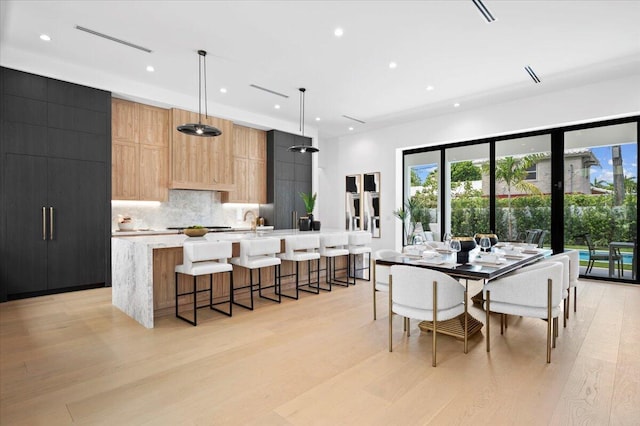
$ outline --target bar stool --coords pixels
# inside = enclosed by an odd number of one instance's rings
[[[227,263],[227,259],[232,256],[232,246],[231,242],[225,241],[218,241],[214,242],[206,241],[191,242],[187,241],[183,247],[183,264],[175,266],[175,316],[195,326],[197,325],[197,309],[209,306],[211,309],[229,316],[232,316],[233,290],[233,268],[231,264]],[[222,273],[229,272],[229,298],[228,302],[224,302],[213,303],[213,275],[217,273]],[[179,298],[185,296],[193,296],[193,321],[179,314]],[[193,288],[191,292],[179,293],[178,274],[188,275],[193,276]],[[197,290],[197,277],[202,275],[209,275],[209,289]],[[197,293],[209,291],[209,305],[197,306]],[[214,306],[223,303],[229,303],[228,313]]]
[[[353,278],[353,285],[356,285],[356,272],[366,269],[369,271],[366,281],[370,281],[371,275],[370,273],[371,269],[371,235],[369,232],[361,231],[356,231],[348,234],[349,238],[349,247],[348,245],[349,254],[348,277]],[[356,256],[368,254],[368,266],[365,268],[356,269]]]
[[[332,285],[333,284],[348,286],[348,282],[340,281],[336,279],[335,258],[342,256],[348,256],[349,252],[347,248],[348,244],[348,234],[345,232],[340,233],[324,234],[320,235],[320,244],[319,253],[321,257],[325,257],[325,272],[326,270],[325,281],[329,288],[322,288],[320,289],[331,291]]]
[[[298,300],[299,296],[299,291],[303,291],[311,293],[318,294],[320,289],[319,283],[320,267],[320,255],[317,250],[319,249],[320,241],[318,234],[303,234],[299,235],[285,236],[285,252],[277,255],[282,260],[295,262],[296,266],[295,277],[296,277],[295,290],[295,296],[289,295],[282,293],[282,296]],[[307,261],[307,283],[301,285],[309,288],[301,288],[299,281],[299,263]],[[311,260],[317,260],[317,280],[314,282],[311,281]],[[315,282],[316,286],[312,286]],[[292,274],[286,276],[292,276]]]
[[[250,305],[246,305],[238,302],[234,299],[233,303],[250,310],[254,308],[253,292],[254,292],[253,270],[258,269],[258,277],[257,290],[259,293],[259,297],[280,303],[281,302],[280,291],[280,269],[281,259],[275,256],[280,250],[280,240],[275,238],[255,238],[240,241],[240,250],[239,257],[234,257],[229,261],[233,264],[248,269],[250,277],[249,285],[244,286],[232,289],[234,291],[240,289],[249,288],[250,301]],[[274,283],[272,286],[262,287],[261,278],[261,268],[274,266]],[[277,298],[268,297],[262,294],[262,289],[273,287]]]

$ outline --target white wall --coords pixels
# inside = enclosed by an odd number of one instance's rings
[[[464,111],[464,106],[452,113],[368,132],[320,141],[318,157],[318,210],[315,214],[325,227],[336,228],[344,227],[344,180],[346,175],[379,171],[381,175],[381,239],[373,239],[373,249],[398,247],[400,243],[401,227],[399,221],[391,213],[402,204],[402,150],[409,147],[428,146],[579,123],[640,114],[640,75],[610,80],[514,101]]]

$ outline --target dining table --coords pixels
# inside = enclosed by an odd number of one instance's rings
[[[492,253],[483,253],[477,248],[469,252],[469,260],[465,263],[457,263],[457,253],[445,249],[437,250],[436,255],[429,252],[421,254],[403,254],[396,256],[376,259],[376,264],[388,266],[399,265],[404,265],[430,269],[444,273],[454,278],[465,280],[465,287],[468,291],[468,280],[483,280],[483,285],[492,280],[513,272],[520,268],[536,262],[552,254],[551,250],[532,248],[519,250],[510,254],[501,253],[501,247],[496,247]],[[483,323],[467,312],[466,317],[464,313],[454,318],[444,321],[437,321],[436,332],[463,339],[466,326],[468,338],[482,329]],[[418,325],[422,331],[433,331],[433,325],[431,321],[423,321]],[[475,303],[483,304],[482,291],[470,299]],[[492,255],[489,262],[487,254]]]

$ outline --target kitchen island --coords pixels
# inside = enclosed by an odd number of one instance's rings
[[[175,304],[175,277],[174,272],[175,266],[182,263],[182,249],[184,242],[191,238],[183,234],[126,237],[112,237],[112,304],[147,328],[154,328],[154,317],[172,314]],[[275,230],[277,231],[240,233],[236,232],[223,232],[211,233],[199,238],[211,241],[224,240],[233,242],[233,256],[239,255],[239,240],[255,238],[272,237],[283,240],[285,236],[299,234],[299,230]],[[248,276],[243,268],[234,268],[234,280],[237,286],[248,281]],[[226,297],[225,288],[222,284],[221,277],[214,277],[214,286],[216,296]],[[285,261],[280,274],[285,275],[292,271]],[[316,234],[339,232],[331,229],[315,232]],[[346,267],[346,260],[343,265],[337,267]],[[268,273],[262,279],[267,279]]]

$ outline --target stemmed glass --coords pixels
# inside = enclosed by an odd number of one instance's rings
[[[479,242],[479,244],[481,248],[481,250],[485,252],[489,252],[491,248],[491,242],[489,237],[482,237]]]
[[[454,261],[457,261],[457,254],[461,249],[461,243],[460,241],[456,239],[451,239],[449,245],[450,245],[450,249],[453,253],[453,257]]]
[[[443,239],[444,244],[445,242],[445,249],[450,249],[450,245],[451,239],[452,237],[450,233],[445,233]]]

